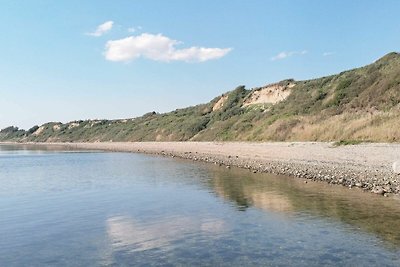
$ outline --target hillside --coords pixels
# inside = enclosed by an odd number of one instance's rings
[[[277,83],[249,90],[241,86],[214,99],[208,103],[181,109],[162,114],[151,112],[137,118],[120,120],[97,120],[75,121],[67,123],[50,122],[40,126],[35,126],[26,131],[11,126],[0,131],[0,141],[69,142],[122,141],[200,141],[227,140],[262,141],[317,141],[350,140],[393,142],[400,142],[400,54],[393,51],[370,65],[321,78],[303,81],[285,80]]]

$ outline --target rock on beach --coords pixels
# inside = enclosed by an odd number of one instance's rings
[[[393,170],[394,173],[396,174],[400,174],[400,161],[395,161],[392,166]]]

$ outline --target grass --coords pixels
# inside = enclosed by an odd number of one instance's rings
[[[334,146],[336,147],[339,146],[356,145],[360,144],[365,142],[366,141],[358,140],[339,140],[341,141],[334,142],[333,145]]]

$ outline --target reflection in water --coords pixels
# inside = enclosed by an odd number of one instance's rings
[[[51,151],[58,152],[65,150],[69,151],[73,151],[74,149],[69,146],[60,144],[54,145],[55,144],[50,145],[42,144],[39,145],[35,144],[20,144],[16,145],[12,144],[1,144],[0,147],[0,151],[2,151],[2,153],[15,151],[13,152],[18,152],[18,154],[21,154],[21,152],[38,152],[43,151],[43,152],[47,151],[47,152]]]
[[[394,245],[400,245],[400,202],[398,198],[394,197],[390,199],[362,192],[356,189],[350,190],[346,188],[315,182],[304,183],[301,179],[294,179],[286,177],[266,174],[253,174],[241,169],[225,170],[221,168],[210,168],[213,174],[213,179],[209,180],[209,184],[217,195],[229,200],[236,204],[239,210],[244,210],[251,206],[267,211],[290,213],[304,213],[338,220],[351,226],[372,233]]]
[[[94,153],[101,150],[86,150],[80,149],[78,150],[70,145],[58,144],[40,144],[40,145],[32,143],[33,144],[20,144],[16,145],[12,144],[0,144],[0,156],[16,155],[20,156],[25,155],[37,155],[41,154],[62,153],[84,153],[82,152],[90,153]]]
[[[185,217],[179,216],[163,218],[151,223],[147,222],[140,222],[131,218],[122,216],[107,218],[107,234],[114,249],[118,250],[135,251],[142,251],[154,249],[160,249],[167,250],[174,247],[170,244],[183,238],[189,234],[195,234],[204,236],[208,238],[217,238],[228,229],[228,225],[221,219],[202,219],[198,221],[191,217]]]
[[[274,192],[250,192],[244,191],[246,192],[244,193],[249,195],[252,202],[255,207],[271,211],[276,211],[285,212],[292,211],[293,208],[291,203],[289,199],[287,197],[277,194],[272,193]]]
[[[233,200],[237,204],[239,209],[244,210],[250,206],[254,206],[267,211],[279,211],[284,212],[291,211],[293,208],[289,198],[284,195],[277,193],[277,192],[265,190],[265,187],[258,184],[246,177],[239,176],[241,181],[231,181],[235,178],[231,176],[224,176],[230,173],[222,173],[218,171],[214,173],[214,178],[212,181],[213,188],[218,195],[225,198]],[[264,182],[264,186],[266,181],[261,181],[259,182]]]

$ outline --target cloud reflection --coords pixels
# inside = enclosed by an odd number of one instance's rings
[[[132,218],[123,216],[118,216],[107,219],[107,234],[110,240],[112,247],[117,250],[142,251],[153,249],[166,249],[171,248],[171,243],[180,239],[184,239],[185,235],[191,234],[195,234],[209,238],[217,238],[227,231],[227,223],[221,219],[213,218],[198,220],[196,218],[179,216],[166,218],[160,220],[149,222],[141,222]]]

